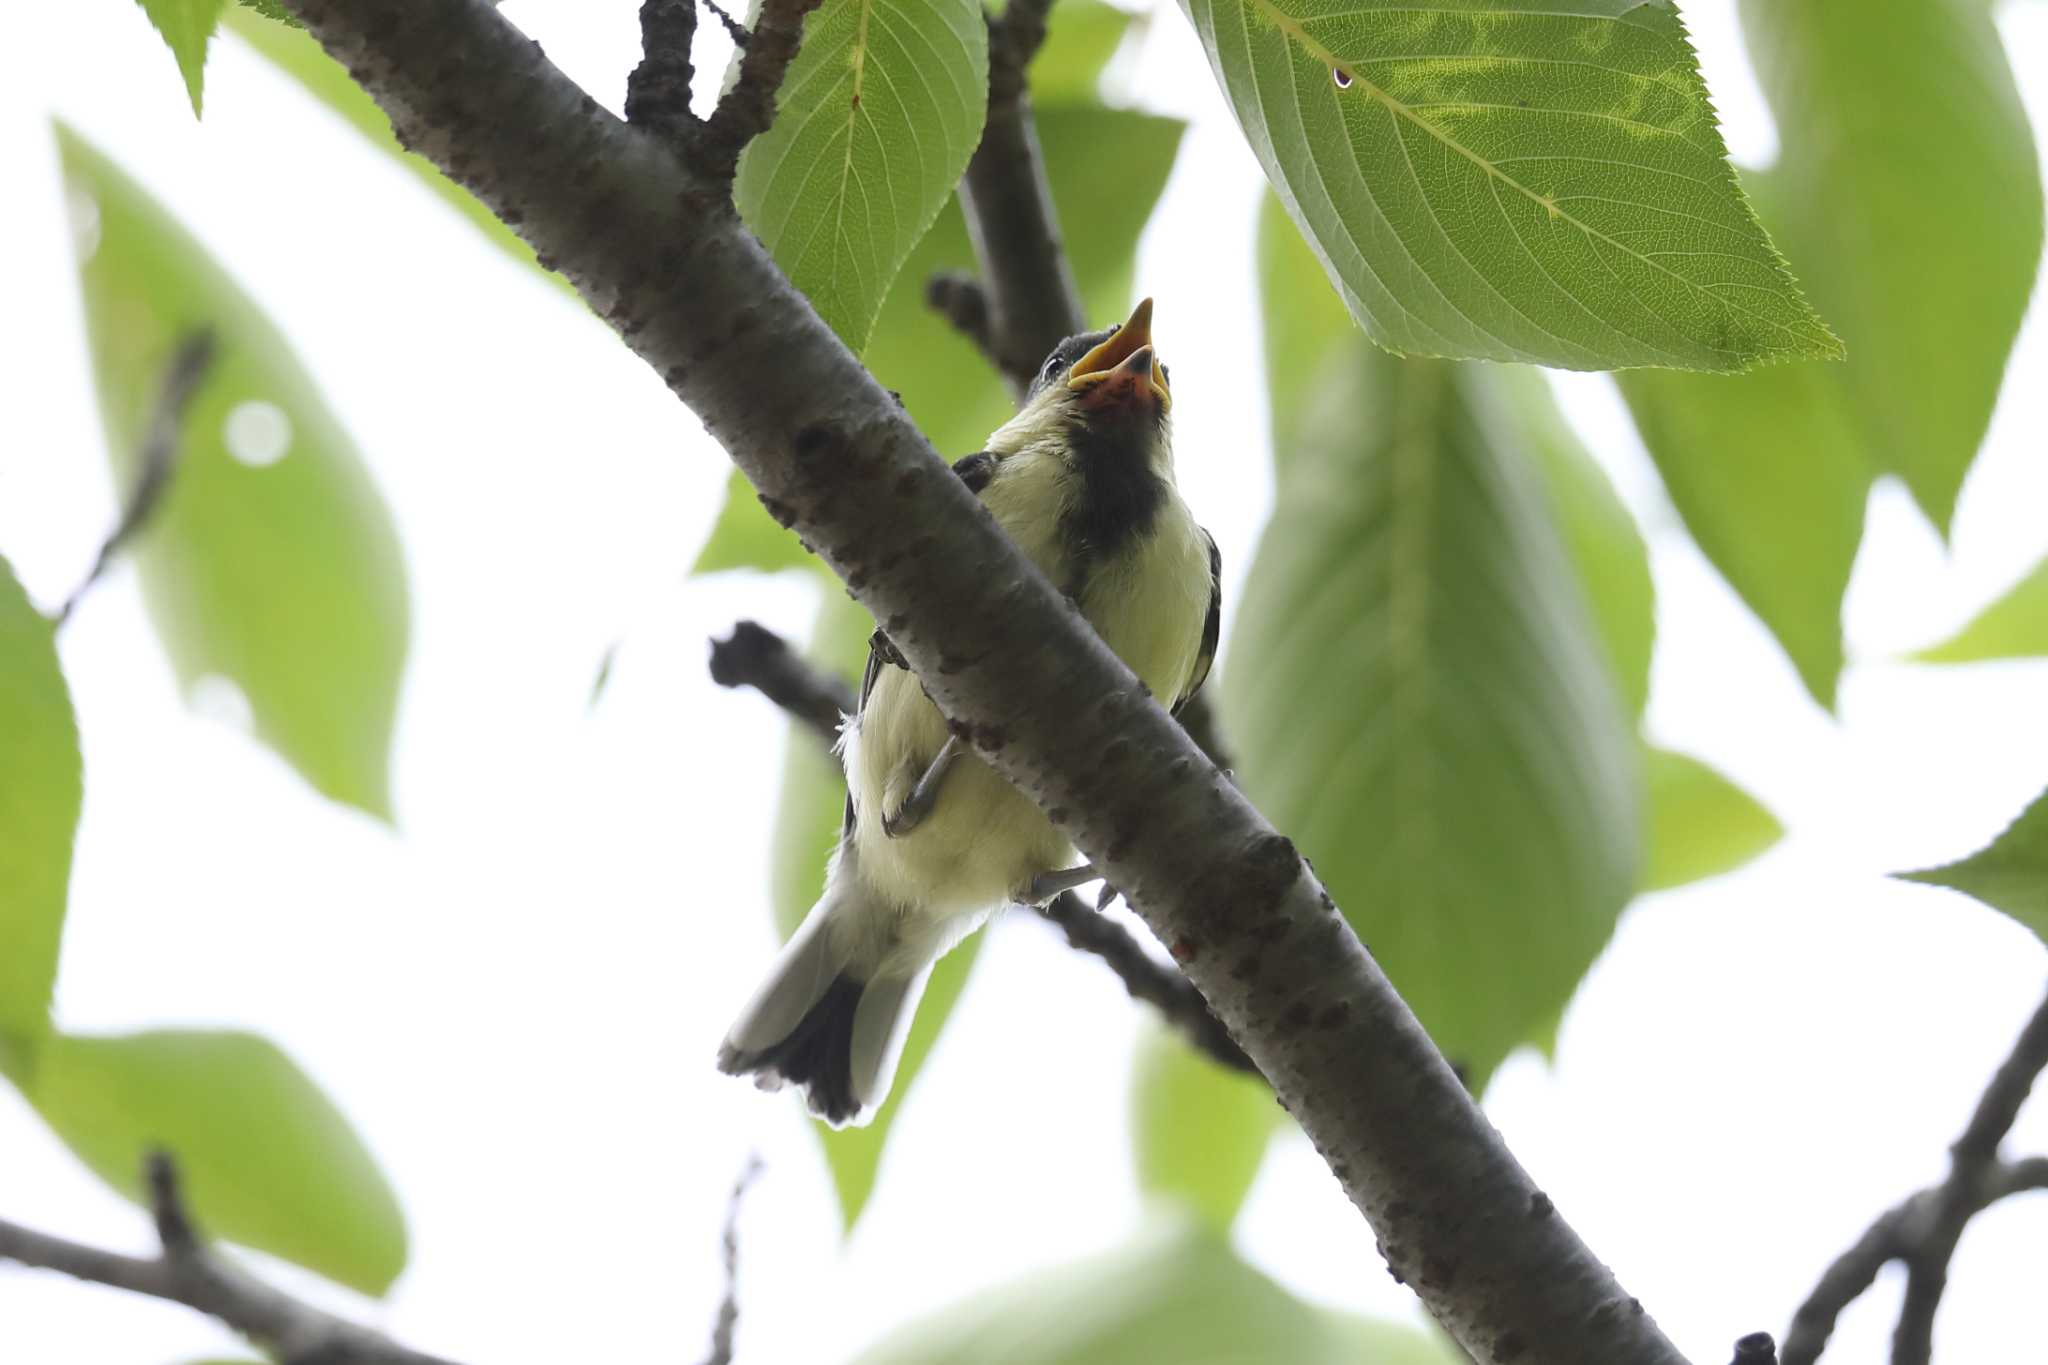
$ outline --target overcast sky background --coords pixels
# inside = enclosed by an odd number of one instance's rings
[[[728,1187],[751,1149],[769,1163],[744,1218],[740,1364],[839,1359],[914,1312],[1128,1237],[1144,1215],[1129,1176],[1124,1095],[1139,1014],[1110,976],[1023,915],[998,923],[962,1006],[904,1108],[872,1207],[849,1245],[798,1106],[714,1074],[713,1047],[772,951],[763,869],[782,738],[767,704],[708,683],[704,640],[744,614],[801,635],[818,591],[808,581],[683,577],[719,502],[728,464],[652,374],[571,301],[480,244],[469,226],[231,39],[217,44],[198,125],[160,41],[128,0],[22,6],[0,51],[0,184],[7,187],[0,402],[0,549],[45,605],[79,578],[112,514],[47,115],[61,111],[164,198],[276,316],[354,434],[396,514],[410,565],[416,625],[396,753],[397,833],[321,801],[231,721],[184,707],[124,568],[94,592],[61,640],[83,731],[88,782],[57,1013],[75,1031],[183,1023],[247,1025],[277,1039],[336,1096],[378,1154],[410,1214],[412,1266],[388,1304],[342,1303],[419,1347],[485,1363],[697,1358],[719,1295],[716,1242]],[[1784,659],[1687,541],[1606,377],[1561,378],[1569,409],[1651,537],[1661,615],[1650,729],[1757,792],[1792,834],[1741,874],[1640,901],[1570,1010],[1554,1067],[1522,1054],[1495,1081],[1486,1108],[1563,1212],[1696,1361],[1719,1360],[1740,1333],[1782,1327],[1821,1270],[1882,1208],[1943,1171],[1946,1146],[2048,978],[2040,942],[1965,898],[1882,878],[1977,847],[2048,781],[2047,663],[1922,670],[1887,660],[1954,627],[2048,551],[2048,333],[2033,317],[1946,550],[1893,483],[1879,487],[1847,614],[1852,663],[1835,719],[1811,705]],[[1181,392],[1180,479],[1221,546],[1233,595],[1271,500],[1249,249],[1259,180],[1184,19],[1166,8],[1133,71],[1139,101],[1195,122],[1137,271]],[[1314,1300],[1397,1315],[1414,1312],[1320,1162],[1298,1136],[1277,1144],[1238,1230],[1254,1262]],[[0,1354],[26,1362],[161,1365],[229,1346],[225,1332],[183,1309],[0,1269]],[[1963,1244],[1937,1336],[1943,1362],[2005,1361],[2048,1338],[2040,1280],[2048,1201],[2034,1196],[1980,1218]],[[79,1167],[11,1091],[0,1093],[0,1215],[110,1246],[147,1247],[145,1221]],[[638,41],[632,0],[532,0],[503,7],[599,98],[616,108]],[[1743,58],[1732,0],[1685,5],[1737,158],[1768,161],[1775,137]],[[2048,6],[2016,5],[2003,24],[2037,128],[2048,129]],[[1881,1360],[1898,1297],[1894,1276],[1849,1314],[1831,1360]],[[2048,1107],[2037,1104],[2014,1131],[2015,1150],[2048,1151]],[[586,706],[600,658],[623,639],[608,693]]]

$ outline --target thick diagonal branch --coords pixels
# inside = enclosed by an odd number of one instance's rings
[[[2048,1188],[2048,1157],[2002,1162],[1998,1151],[2040,1073],[2048,1067],[2048,999],[2043,1000],[1988,1083],[1964,1132],[1951,1147],[1951,1170],[1942,1183],[1917,1193],[1885,1212],[1832,1264],[1794,1316],[1781,1353],[1782,1365],[1812,1365],[1822,1354],[1840,1313],[1870,1286],[1885,1265],[1895,1260],[1907,1267],[1908,1284],[1893,1342],[1892,1365],[1926,1365],[1931,1356],[1933,1319],[1946,1288],[1948,1267],[1968,1221],[1988,1206],[2016,1193]]]
[[[1288,840],[1270,827],[997,527],[906,416],[794,290],[732,213],[725,188],[599,108],[484,0],[285,0],[392,118],[400,137],[512,223],[698,414],[784,524],[797,529],[877,619],[959,733],[1054,819],[1129,898],[1275,1089],[1378,1234],[1387,1261],[1481,1365],[1582,1365],[1589,1360],[1674,1365],[1683,1358],[1543,1197],[1475,1105]]]
[[[102,1250],[0,1220],[0,1259],[180,1304],[210,1315],[285,1361],[318,1360],[324,1365],[453,1365],[445,1359],[406,1348],[375,1332],[289,1296],[211,1253],[195,1228],[181,1198],[175,1167],[169,1157],[159,1153],[149,1158],[146,1175],[161,1251],[156,1257],[142,1258]]]

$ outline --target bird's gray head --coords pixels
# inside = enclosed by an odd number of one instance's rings
[[[1020,412],[991,438],[990,449],[998,454],[1012,454],[1041,443],[1059,448],[1071,458],[1121,459],[1162,474],[1170,473],[1170,415],[1172,403],[1166,367],[1158,360],[1151,336],[1152,299],[1141,301],[1123,325],[1067,338],[1050,353],[1031,384]]]

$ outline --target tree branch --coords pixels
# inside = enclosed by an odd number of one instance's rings
[[[736,622],[729,638],[712,640],[709,668],[713,681],[723,687],[751,686],[813,732],[829,748],[837,743],[842,718],[853,713],[858,703],[852,689],[835,676],[811,666],[786,640],[749,619]]]
[[[1886,1211],[1830,1266],[1794,1317],[1781,1353],[1782,1365],[1811,1365],[1823,1352],[1839,1315],[1872,1284],[1884,1266],[1895,1259],[1907,1266],[1908,1284],[1893,1342],[1892,1365],[1927,1365],[1931,1355],[1933,1319],[1947,1284],[1947,1268],[1968,1221],[1990,1205],[2019,1192],[2048,1188],[2048,1156],[2002,1163],[1997,1152],[2039,1074],[2048,1066],[2048,999],[2043,1000],[1990,1080],[1964,1132],[1951,1147],[1951,1168],[1944,1182],[1922,1190]]]
[[[180,445],[184,413],[211,366],[215,344],[211,329],[202,328],[187,335],[178,345],[165,372],[137,460],[137,476],[125,499],[115,525],[102,544],[87,574],[61,606],[53,619],[59,627],[66,623],[87,591],[108,571],[117,555],[144,528],[160,506],[173,474]]]
[[[183,1305],[212,1316],[285,1362],[319,1360],[324,1365],[453,1365],[445,1359],[410,1350],[377,1333],[298,1300],[254,1278],[238,1266],[214,1256],[202,1241],[183,1203],[174,1164],[168,1154],[154,1153],[146,1160],[145,1175],[161,1249],[155,1258],[141,1258],[101,1250],[0,1220],[0,1259]]]
[[[1673,1365],[1683,1358],[1537,1191],[1288,841],[1266,823],[993,522],[891,399],[790,285],[731,211],[727,186],[601,110],[484,0],[284,0],[392,118],[397,134],[515,226],[696,412],[755,485],[770,512],[802,534],[882,625],[953,725],[985,759],[1032,797],[1130,899],[1290,1109],[1377,1234],[1389,1265],[1482,1365],[1584,1365],[1588,1360]]]
[[[723,95],[705,125],[700,142],[703,168],[713,177],[730,181],[746,144],[769,127],[774,118],[777,94],[801,43],[803,20],[822,0],[761,0],[755,22],[742,46],[738,72],[733,87]]]
[[[763,1167],[757,1154],[749,1156],[729,1196],[721,1246],[725,1290],[714,1324],[710,1351],[703,1365],[732,1365],[734,1354],[734,1337],[738,1314],[737,1286],[738,1218],[744,1195]]]
[[[690,109],[693,77],[692,46],[696,29],[696,0],[643,0],[640,10],[643,58],[629,76],[623,110],[629,123],[642,126],[684,148],[701,126]]]
[[[1067,262],[1032,117],[1025,71],[1043,42],[1051,0],[1011,0],[1000,17],[990,17],[990,99],[982,138],[960,185],[960,200],[981,273],[981,310],[987,322],[979,331],[967,331],[989,356],[1015,394],[1021,395],[1050,351],[1065,337],[1088,329],[1078,288]],[[940,298],[961,305],[957,281],[950,291],[928,296],[958,327],[973,311],[940,304]]]

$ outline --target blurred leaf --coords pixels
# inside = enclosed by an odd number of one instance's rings
[[[575,292],[563,277],[539,267],[532,249],[477,199],[425,159],[400,147],[387,116],[348,74],[304,30],[268,20],[254,10],[238,7],[228,11],[222,24],[373,144],[393,157],[438,196],[453,207],[503,253],[535,269],[564,291]]]
[[[1593,623],[1616,684],[1631,715],[1640,716],[1647,702],[1656,626],[1655,597],[1647,549],[1639,529],[1608,478],[1563,417],[1539,371],[1505,367],[1496,372],[1547,495],[1550,513],[1586,598]]]
[[[1181,1204],[1219,1235],[1226,1235],[1253,1184],[1282,1113],[1264,1079],[1221,1067],[1164,1027],[1152,1027],[1142,1038],[1133,1077],[1132,1116],[1137,1177],[1141,1191]]]
[[[201,114],[204,68],[208,46],[227,0],[138,0],[149,20],[162,37],[175,58],[196,118]]]
[[[786,940],[814,904],[823,886],[827,859],[839,835],[846,786],[839,764],[809,730],[793,725],[786,728],[784,775],[773,835],[771,880],[777,930]],[[905,1099],[961,993],[981,943],[978,933],[954,948],[934,968],[907,1039],[889,1098],[867,1126],[836,1131],[821,1123],[815,1124],[840,1202],[845,1227],[850,1230],[871,1195],[888,1135]],[[807,655],[812,662],[856,681],[864,666],[872,619],[833,585],[827,589]]]
[[[1861,537],[1871,478],[1839,380],[1823,365],[1788,365],[1733,378],[1635,370],[1616,377],[1671,498],[1700,550],[1776,637],[1816,701],[1832,709],[1843,660],[1839,614]]]
[[[4,558],[0,558],[0,1074],[24,1077],[46,1033],[66,908],[75,834],[82,800],[82,768],[78,733],[69,692],[59,666],[52,623],[35,610]]]
[[[365,1293],[384,1294],[406,1264],[407,1236],[402,1213],[391,1189],[348,1121],[294,1062],[269,1041],[243,1031],[163,1030],[99,1037],[52,1034],[42,1051],[28,1098],[52,1129],[90,1169],[119,1192],[141,1203],[140,1174],[146,1152],[161,1147],[176,1159],[190,1205],[201,1227],[212,1234],[282,1257]]]
[[[2012,917],[2048,941],[2048,791],[2035,799],[1991,844],[1964,859],[1927,870],[1895,874],[1900,879],[1947,887],[1963,892]]]
[[[1223,697],[1228,731],[1238,738],[1245,790],[1298,843],[1431,1035],[1480,1090],[1497,1063],[1552,1020],[1606,942],[1636,883],[1640,851],[1638,758],[1630,726],[1546,507],[1515,405],[1492,367],[1394,359],[1352,336],[1330,392],[1276,413],[1277,485],[1273,519],[1261,541],[1239,609]],[[1308,249],[1269,202],[1261,231],[1262,300],[1270,329],[1337,308]]]
[[[791,280],[853,351],[865,349],[882,303],[903,264],[951,195],[979,141],[987,103],[987,29],[977,0],[827,0],[805,20],[802,45],[783,85],[772,127],[746,146],[732,193],[742,215]]]
[[[1842,347],[1807,305],[1739,189],[1677,9],[1641,0],[1560,0],[1539,11],[1506,8],[1496,0],[1448,0],[1425,9],[1377,5],[1330,8],[1302,0],[1182,0],[1254,153],[1353,316],[1375,342],[1399,354],[1523,361],[1584,370],[1649,365],[1736,372],[1779,357],[1838,356]]]
[[[1645,767],[1649,806],[1648,851],[1642,881],[1643,891],[1667,889],[1734,870],[1763,853],[1780,839],[1784,830],[1775,817],[1756,800],[1705,763],[1683,754],[1650,746],[1646,751]]]
[[[1777,119],[1784,153],[1772,173],[1775,215],[1765,217],[1800,264],[1806,284],[1847,342],[1852,361],[1829,378],[1844,387],[1871,465],[1902,476],[1929,517],[1945,534],[1960,486],[1982,440],[2036,274],[2042,239],[2042,190],[2032,135],[1995,24],[1982,7],[1916,0],[1743,0],[1740,13],[1758,77]],[[1779,445],[1788,461],[1798,447]]]
[[[1179,121],[1091,106],[1042,104],[1037,109],[1038,132],[1073,271],[1089,313],[1096,319],[1120,317],[1127,311],[1137,242],[1171,170],[1184,125]],[[973,270],[975,259],[960,210],[954,200],[919,244],[885,302],[864,359],[881,384],[899,393],[913,418],[940,453],[971,454],[1014,410],[1006,391],[984,355],[924,303],[925,280],[941,270]],[[761,509],[752,487],[735,473],[711,536],[693,572],[746,567],[770,572],[800,565],[823,567]]]
[[[1306,1304],[1237,1257],[1223,1240],[1192,1224],[1155,1224],[1124,1248],[1032,1275],[949,1306],[896,1331],[857,1358],[857,1365],[1153,1365],[1450,1365],[1458,1358],[1411,1328],[1329,1312]]]
[[[187,409],[176,467],[160,510],[134,551],[151,616],[186,689],[213,674],[233,680],[249,700],[257,733],[327,796],[389,818],[388,756],[409,630],[405,572],[391,517],[350,441],[279,330],[165,210],[106,158],[60,124],[57,137],[71,190],[96,208],[98,240],[83,253],[82,280],[97,392],[118,484],[132,485],[140,444],[168,359],[189,331],[209,325],[218,340],[214,365]]]
[[[240,0],[240,3],[261,16],[294,28],[303,28],[303,23],[282,6],[279,0]]]
[[[1929,663],[1963,663],[2048,655],[2048,560],[2044,560],[2002,596],[1986,607],[1951,638],[1913,654],[1912,659]]]
[[[1055,20],[1048,25],[1046,39],[1029,67],[1030,94],[1036,106],[1089,104],[1096,100],[1102,74],[1135,24],[1141,27],[1150,20],[1097,0],[1062,0]]]

